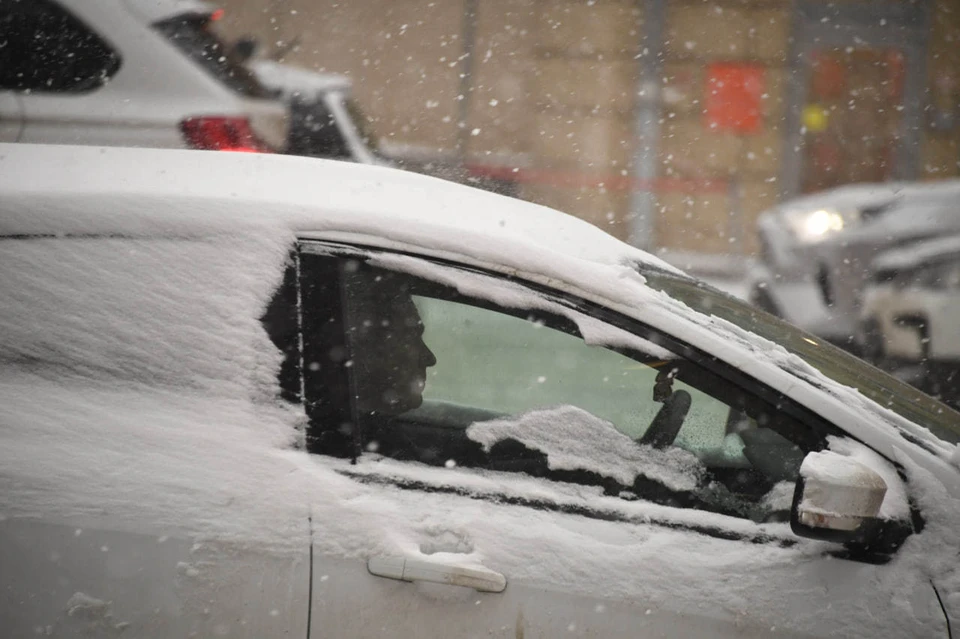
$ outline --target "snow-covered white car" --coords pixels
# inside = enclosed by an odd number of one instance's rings
[[[364,116],[351,96],[352,82],[347,76],[329,73],[322,73],[266,59],[257,59],[249,62],[248,66],[262,84],[277,94],[290,107],[290,126],[287,148],[289,154],[353,161],[370,164],[386,164],[390,163],[374,151],[375,146]]]
[[[924,394],[578,220],[540,206],[389,168],[277,155],[4,144],[0,154],[0,620],[7,636],[396,637],[444,636],[947,637],[960,621],[960,452],[960,415]]]
[[[750,299],[756,305],[783,318],[801,328],[856,352],[856,335],[860,301],[871,260],[885,250],[938,235],[949,228],[960,231],[960,215],[954,214],[954,204],[960,196],[960,182],[944,181],[939,183],[899,183],[850,185],[789,200],[762,214],[758,219],[758,232],[761,246],[760,257],[749,277]]]
[[[234,59],[212,27],[219,13],[213,6],[194,0],[0,0],[0,142],[11,142],[137,146],[246,151],[280,151],[285,146],[288,117],[286,111],[240,62]]]
[[[953,404],[960,399],[960,299],[960,236],[949,236],[893,250],[880,255],[872,262],[870,280],[864,292],[858,337],[865,357],[881,366],[910,376],[911,382]]]

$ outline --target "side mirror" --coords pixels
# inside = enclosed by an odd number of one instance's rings
[[[879,512],[887,490],[886,484],[880,475],[863,464],[849,457],[830,451],[809,453],[801,463],[791,511],[791,529],[799,536],[842,543],[866,541],[877,528]]]

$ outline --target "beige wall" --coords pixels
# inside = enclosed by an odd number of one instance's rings
[[[711,3],[677,0],[668,3],[666,20],[663,110],[666,122],[662,130],[659,158],[662,176],[680,179],[675,187],[668,181],[658,195],[659,215],[655,229],[655,244],[674,249],[708,252],[753,252],[757,249],[753,227],[756,214],[775,199],[775,183],[780,171],[781,138],[780,125],[784,112],[783,91],[790,24],[789,2],[774,0],[752,3]],[[744,62],[763,68],[762,123],[758,132],[744,134],[707,128],[703,112],[706,66],[713,62]],[[706,179],[728,184],[725,190],[696,187],[696,180]],[[686,187],[684,180],[695,181]]]
[[[266,44],[267,53],[297,42],[284,59],[293,64],[347,74],[355,80],[355,93],[377,132],[394,148],[436,157],[456,157],[471,165],[494,167],[517,177],[519,196],[581,216],[624,238],[628,235],[636,103],[645,1],[633,0],[477,0],[476,35],[469,90],[461,96],[466,0],[223,0],[227,13],[222,26],[231,34],[254,33]],[[657,156],[656,215],[652,231],[654,246],[693,251],[755,253],[754,225],[757,214],[778,200],[782,156],[791,0],[667,0],[662,86],[661,134]],[[764,69],[763,124],[757,133],[743,134],[709,130],[704,123],[705,66],[714,61],[743,61]],[[936,0],[930,41],[929,84],[940,88],[931,98],[955,107],[960,93],[960,15],[955,0]],[[933,178],[959,174],[960,127],[947,131],[925,131],[921,154],[923,176]],[[464,108],[467,116],[462,128],[458,121]]]
[[[455,146],[458,84],[457,58],[461,55],[462,5],[458,2],[422,0],[336,1],[332,0],[224,0],[226,12],[222,27],[233,35],[252,33],[259,37],[267,54],[295,40],[299,43],[283,59],[290,63],[314,69],[344,73],[353,78],[355,94],[379,134],[405,143],[444,149]]]
[[[928,80],[930,107],[937,109],[953,109],[956,118],[960,119],[960,36],[960,7],[955,0],[936,0],[933,10],[928,67]],[[925,133],[921,154],[922,176],[932,179],[960,176],[960,131],[936,131],[928,128]]]

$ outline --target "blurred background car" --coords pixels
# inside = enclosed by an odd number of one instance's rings
[[[749,298],[756,305],[817,335],[828,337],[833,341],[842,341],[843,334],[833,334],[830,311],[823,302],[816,284],[816,264],[812,255],[814,245],[835,234],[889,202],[896,193],[897,185],[867,184],[842,187],[789,200],[760,214],[757,224],[760,251],[756,262],[748,275]]]
[[[188,0],[0,0],[0,29],[7,42],[0,50],[0,140],[4,141],[164,147],[243,151],[281,151],[286,143],[288,113],[231,53],[212,28],[220,12],[209,4]]]
[[[953,204],[960,195],[960,181],[945,181],[938,184],[897,183],[863,184],[842,187],[793,199],[763,213],[758,220],[760,255],[748,278],[749,299],[756,305],[810,332],[854,352],[858,351],[856,335],[861,296],[871,261],[881,252],[937,235],[947,228],[960,229],[960,216],[955,213]]]
[[[271,59],[253,57],[259,46],[254,38],[246,37],[237,40],[232,47],[234,59],[246,61],[246,66],[267,89],[289,109],[290,124],[285,153],[289,154],[395,167],[507,195],[517,195],[511,182],[477,174],[457,159],[423,159],[394,154],[384,149],[371,129],[369,120],[352,94],[353,81],[346,75],[314,71]]]
[[[873,261],[868,282],[864,290],[857,340],[864,358],[883,368],[893,371],[902,379],[954,405],[960,401],[960,390],[956,383],[960,370],[960,279],[960,235],[923,242],[882,254]]]
[[[904,248],[921,241],[960,231],[960,213],[957,209],[957,202],[960,197],[960,181],[945,181],[937,184],[912,184],[904,187],[885,204],[863,209],[859,219],[811,248],[815,267],[815,280],[821,304],[828,309],[834,338],[844,347],[856,353],[860,350],[855,337],[864,289],[868,282],[871,264],[876,257],[889,249]]]
[[[376,143],[366,124],[366,119],[351,96],[352,81],[344,75],[316,72],[306,69],[265,59],[249,61],[249,67],[259,81],[287,104],[290,110],[290,124],[286,152],[290,154],[352,161],[368,164],[390,164],[376,150]]]

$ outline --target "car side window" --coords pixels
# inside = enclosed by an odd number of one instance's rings
[[[289,138],[289,153],[339,159],[351,159],[351,153],[346,141],[336,123],[333,115],[320,96],[310,98],[298,96],[291,101],[291,120]]]
[[[0,33],[6,42],[0,49],[0,88],[21,91],[75,93],[90,91],[104,84],[120,68],[120,57],[103,40],[67,11],[49,0],[0,0]]]
[[[629,340],[584,339],[583,325],[597,327],[597,319],[558,305],[555,310],[530,310],[465,296],[452,288],[405,274],[373,267],[359,259],[343,259],[340,268],[343,343],[317,348],[320,370],[341,362],[349,378],[350,423],[337,428],[351,432],[365,455],[447,467],[469,467],[526,474],[559,481],[601,486],[607,494],[713,511],[761,522],[786,518],[803,455],[825,445],[821,437],[774,406],[671,349],[633,334]],[[305,337],[305,363],[310,361],[308,342]]]

